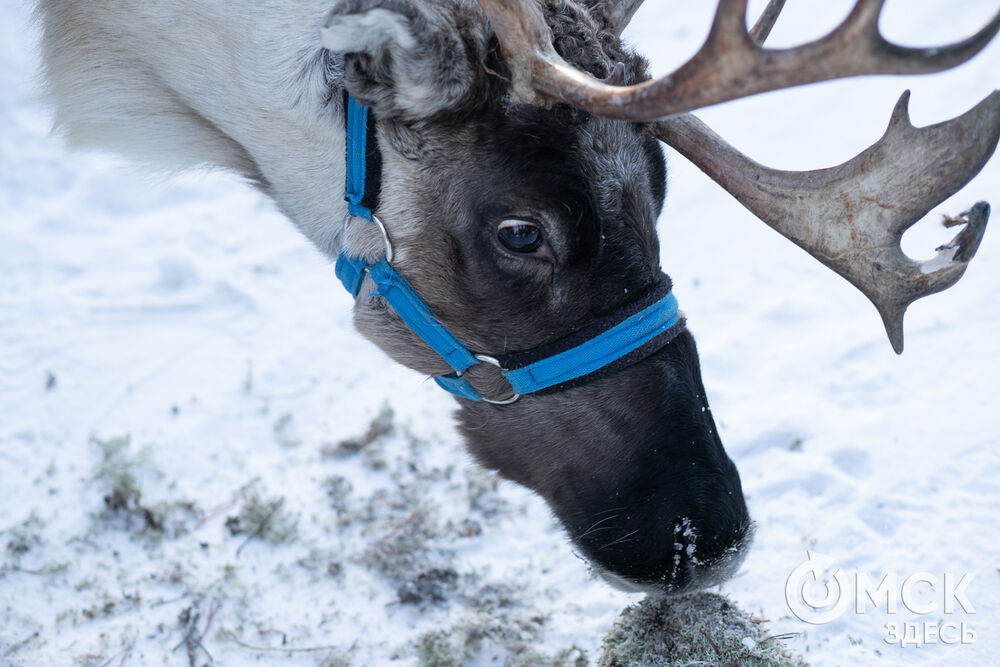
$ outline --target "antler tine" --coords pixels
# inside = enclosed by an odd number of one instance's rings
[[[756,44],[761,45],[765,42],[777,20],[777,19],[785,4],[785,0],[770,0],[770,1],[762,14],[749,32],[750,37]]]
[[[616,34],[619,36],[642,4],[644,0],[621,0],[618,2],[608,2],[605,12],[608,22]]]
[[[975,55],[1000,31],[1000,12],[977,34],[948,46],[928,48],[906,48],[888,42],[878,30],[878,19],[885,0],[858,0],[846,20],[825,37],[791,49],[764,49],[746,28],[746,0],[720,0],[709,36],[700,50],[686,63],[664,78],[631,86],[610,86],[567,64],[553,49],[551,34],[536,0],[477,0],[491,20],[514,75],[514,94],[519,100],[537,103],[555,97],[594,114],[620,119],[650,121],[718,103],[768,91],[832,79],[871,74],[907,74],[930,73],[954,67]]]
[[[487,15],[500,43],[501,49],[510,68],[512,77],[511,96],[519,101],[540,104],[545,102],[535,89],[536,70],[555,69],[561,71],[563,77],[576,78],[581,85],[601,85],[595,81],[591,84],[583,73],[569,66],[554,50],[551,32],[546,23],[540,7],[535,0],[476,0]]]
[[[621,34],[643,2],[645,0],[622,0],[618,2],[608,2],[604,10],[607,21],[617,35]],[[785,0],[770,0],[768,5],[750,32],[752,39],[758,44],[762,44],[766,39],[785,3]]]
[[[766,223],[860,289],[878,309],[895,352],[903,352],[903,315],[910,302],[952,286],[962,275],[980,244],[989,216],[989,205],[982,201],[960,216],[946,220],[946,226],[964,224],[964,228],[930,260],[916,263],[900,250],[901,235],[935,206],[966,184],[984,165],[1000,141],[1000,91],[996,91],[961,116],[939,124],[917,129],[909,122],[907,90],[898,101],[884,136],[861,154],[837,167],[812,171],[792,172],[769,169],[744,156],[690,113],[654,124],[654,134],[683,154]]]

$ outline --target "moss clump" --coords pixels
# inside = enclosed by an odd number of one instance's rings
[[[135,469],[140,462],[129,453],[131,437],[127,435],[102,440],[93,437],[90,441],[102,450],[102,460],[98,470],[98,478],[107,483],[108,491],[104,498],[105,507],[111,512],[138,513],[140,508],[141,492],[136,478]]]
[[[448,630],[435,630],[424,634],[417,643],[418,667],[461,667],[470,663],[480,654],[486,642],[490,642],[497,648],[508,654],[503,663],[507,667],[588,667],[587,652],[576,646],[560,650],[554,655],[548,655],[531,648],[529,644],[537,639],[539,628],[532,621],[524,622],[512,628],[500,628],[498,622],[481,615],[472,615]]]
[[[346,509],[348,496],[353,492],[353,486],[347,478],[339,475],[331,475],[324,480],[322,484],[325,489],[332,506],[335,510],[342,511]]]
[[[327,445],[321,448],[321,457],[326,458],[344,458],[361,452],[367,465],[375,469],[383,469],[387,466],[382,448],[375,445],[381,445],[383,440],[395,430],[394,412],[389,403],[384,403],[378,414],[373,418],[364,434],[360,436],[343,440],[335,445]]]
[[[474,648],[465,643],[465,638],[456,638],[447,632],[439,630],[426,633],[419,640],[417,646],[418,663],[420,667],[461,667],[474,653]]]
[[[104,486],[104,512],[100,515],[103,520],[118,521],[127,530],[137,534],[144,534],[157,538],[178,536],[188,532],[188,524],[201,518],[202,512],[195,504],[186,501],[146,503],[138,480],[143,472],[156,476],[160,475],[150,462],[150,449],[144,448],[136,453],[132,452],[130,436],[126,435],[103,440],[92,437],[91,442],[100,448],[102,457],[94,478]]]
[[[602,653],[598,663],[599,667],[626,667],[634,665],[679,667],[689,665],[739,665],[743,667],[806,667],[801,658],[791,655],[778,640],[762,631],[760,625],[739,609],[728,598],[712,593],[701,592],[675,597],[650,597],[625,609],[604,640]]]
[[[449,600],[458,588],[459,575],[452,567],[440,568],[434,567],[419,573],[416,577],[402,582],[397,588],[397,596],[400,603],[407,604],[423,605],[433,603],[443,603]]]
[[[562,649],[552,656],[533,650],[528,650],[513,657],[506,663],[506,667],[588,667],[589,663],[585,650],[576,646]]]
[[[7,535],[6,553],[13,559],[15,564],[19,563],[21,557],[35,547],[42,545],[42,532],[44,528],[44,523],[33,510],[28,519],[4,531],[0,531],[0,535]]]
[[[257,491],[252,491],[246,497],[239,513],[235,516],[229,516],[224,524],[232,536],[246,535],[248,540],[252,538],[261,538],[275,545],[291,540],[297,533],[297,519],[282,509],[285,501],[283,496],[265,501]]]
[[[504,596],[497,596],[497,587],[490,586],[463,601],[476,611],[467,614],[451,627],[427,632],[415,643],[419,667],[450,667],[482,662],[484,650],[491,664],[499,652],[507,654],[502,664],[512,667],[576,667],[587,664],[585,652],[576,647],[570,647],[550,657],[538,652],[534,649],[548,618],[529,609],[515,609],[505,605],[495,606]]]
[[[387,577],[405,581],[415,578],[419,573],[433,567],[444,566],[448,559],[432,550],[428,544],[442,532],[439,524],[430,506],[425,503],[406,514],[388,522],[388,530],[366,550],[361,559],[365,563]]]

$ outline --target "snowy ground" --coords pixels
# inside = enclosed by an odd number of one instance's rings
[[[34,98],[35,38],[23,0],[0,0],[0,625],[0,665],[205,664],[409,664],[470,634],[485,635],[477,664],[546,664],[575,645],[596,661],[601,636],[626,604],[638,598],[610,590],[575,556],[540,500],[471,466],[451,425],[452,400],[420,376],[395,365],[350,329],[348,304],[327,264],[261,196],[226,175],[188,175],[160,182],[102,156],[68,154],[48,134],[48,118]],[[917,303],[907,315],[905,355],[893,355],[874,310],[858,292],[760,223],[678,156],[671,156],[670,200],[660,223],[664,263],[700,344],[705,380],[727,449],[739,467],[757,530],[755,546],[738,575],[721,589],[789,640],[813,664],[990,664],[1000,649],[1000,410],[1000,231],[990,230],[966,277],[952,290]],[[912,116],[919,126],[959,115],[1000,83],[999,42],[964,67],[939,76],[832,83],[730,104],[700,114],[723,135],[766,165],[812,169],[844,161],[880,136],[899,91],[913,88]],[[808,625],[790,614],[784,586],[809,549],[828,556],[846,573],[976,575],[965,591],[976,613],[848,612],[829,624]],[[914,45],[950,41],[973,31],[997,9],[994,0],[943,2],[890,2],[883,21],[888,36]],[[628,33],[663,71],[690,55],[707,30],[711,3],[649,3]],[[845,14],[850,3],[791,1],[772,39],[779,45],[819,36]],[[972,644],[900,646],[884,642],[886,622],[963,623],[977,634]],[[940,211],[955,213],[1000,193],[1000,158]],[[906,239],[905,249],[921,257],[946,238],[935,213]],[[341,442],[364,435],[373,424],[372,443],[351,454]]]

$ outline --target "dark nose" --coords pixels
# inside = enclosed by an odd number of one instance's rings
[[[614,494],[614,507],[594,512],[585,524],[573,526],[574,540],[603,576],[620,588],[664,592],[679,592],[718,584],[731,576],[744,557],[752,535],[752,525],[734,466],[730,463],[724,469],[705,474],[694,470],[684,476],[677,471],[670,477],[653,472],[637,471],[635,485]]]
[[[676,592],[718,583],[730,576],[743,558],[753,530],[736,467],[724,451],[705,393],[693,338],[686,331],[653,356],[625,371],[619,384],[630,405],[629,429],[618,443],[608,443],[622,453],[607,475],[572,478],[564,488],[574,500],[556,505],[577,507],[572,521],[566,521],[575,542],[609,580],[620,585],[664,592]]]

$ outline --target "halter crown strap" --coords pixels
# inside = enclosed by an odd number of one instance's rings
[[[375,132],[374,116],[367,107],[363,106],[352,96],[345,93],[345,101],[347,132],[346,150],[347,154],[346,171],[345,197],[350,215],[372,221],[373,211],[377,208],[381,187],[381,153],[378,149],[377,136]]]
[[[595,378],[645,358],[668,343],[683,329],[684,323],[668,279],[664,274],[653,289],[609,316],[563,339],[529,350],[505,354],[498,359],[473,352],[446,328],[403,276],[391,266],[391,256],[372,263],[344,251],[340,252],[336,265],[336,275],[350,294],[358,297],[366,272],[376,287],[370,296],[383,298],[412,331],[448,363],[455,372],[433,378],[439,386],[462,399],[509,404],[523,394],[557,390]],[[373,113],[346,93],[347,157],[345,195],[350,216],[376,224],[386,233],[375,215],[381,184],[381,155],[377,148]],[[512,387],[512,396],[502,400],[485,399],[463,376],[465,371],[482,362],[496,365]]]
[[[371,265],[363,259],[341,251],[336,264],[336,274],[348,292],[357,298],[366,272],[377,286],[372,295],[384,298],[409,327],[436,352],[457,372],[461,373],[479,362],[467,348],[439,322],[430,309],[409,284],[404,277],[391,266],[387,257]],[[347,125],[345,198],[348,204],[349,215],[375,224],[374,211],[378,204],[381,174],[381,167],[374,127],[374,117],[370,110],[359,103],[353,96],[346,95],[346,121]]]

